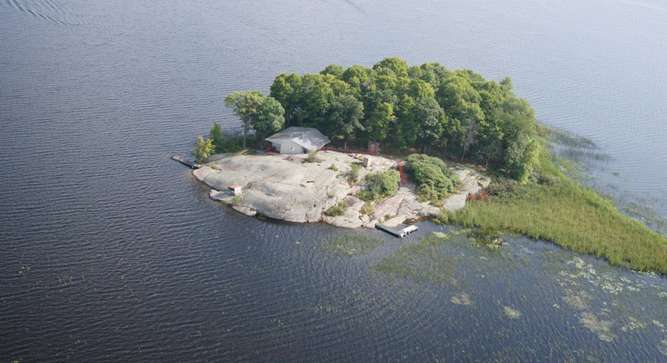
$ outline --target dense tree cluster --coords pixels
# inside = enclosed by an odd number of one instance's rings
[[[515,96],[509,78],[498,82],[487,80],[480,75],[468,70],[449,70],[436,62],[411,67],[400,58],[386,58],[370,68],[357,65],[346,68],[331,64],[318,74],[282,74],[276,77],[271,87],[270,98],[253,93],[253,97],[277,100],[285,114],[271,101],[263,101],[273,105],[262,112],[269,117],[251,119],[254,114],[253,107],[239,107],[239,102],[228,102],[242,118],[247,129],[259,126],[258,132],[265,132],[280,124],[284,114],[284,126],[304,126],[317,128],[338,144],[346,146],[350,144],[365,145],[370,141],[381,143],[385,149],[401,150],[416,149],[426,153],[467,160],[486,165],[518,180],[525,180],[531,173],[539,151],[534,113],[527,102]],[[236,94],[233,100],[244,100],[241,94]]]

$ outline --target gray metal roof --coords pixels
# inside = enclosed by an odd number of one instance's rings
[[[318,130],[314,128],[300,127],[290,127],[267,138],[266,140],[272,143],[280,144],[281,142],[290,141],[295,143],[308,150],[318,150],[331,141]]]

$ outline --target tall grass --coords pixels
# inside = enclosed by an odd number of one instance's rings
[[[515,185],[511,193],[502,193],[486,201],[472,201],[461,211],[446,216],[440,220],[470,227],[497,228],[526,235],[533,238],[551,241],[561,246],[580,252],[592,254],[606,259],[612,264],[625,266],[642,271],[651,271],[667,274],[667,238],[651,230],[643,224],[621,213],[613,202],[566,176],[550,161],[550,157],[544,156],[542,160],[543,183],[533,182],[523,185]]]

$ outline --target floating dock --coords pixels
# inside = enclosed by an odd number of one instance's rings
[[[180,163],[192,169],[197,169],[201,167],[201,165],[200,164],[190,160],[180,155],[174,155],[170,157],[172,158],[171,159]]]
[[[389,227],[381,224],[376,224],[376,228],[386,232],[395,236],[396,237],[400,238],[404,238],[411,233],[416,231],[419,228],[415,225],[410,225],[400,229],[396,228]]]

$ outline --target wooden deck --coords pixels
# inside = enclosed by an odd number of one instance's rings
[[[396,237],[400,238],[404,238],[411,233],[417,230],[419,228],[415,225],[412,225],[399,229],[389,227],[381,224],[376,224],[376,228],[386,232],[395,236]]]
[[[176,154],[176,155],[171,156],[171,159],[180,163],[192,169],[197,169],[201,167],[201,165],[200,164],[190,160],[180,155]]]

